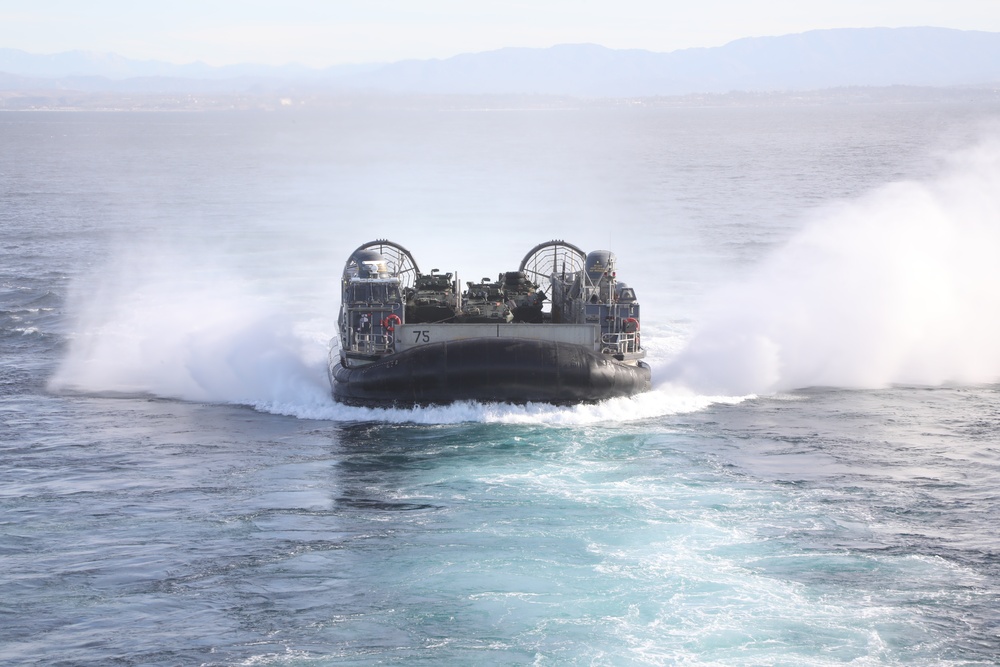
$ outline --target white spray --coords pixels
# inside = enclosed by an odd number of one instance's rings
[[[180,252],[166,243],[154,247],[124,246],[101,271],[77,283],[68,304],[77,317],[67,353],[50,383],[51,389],[104,393],[143,393],[188,400],[262,405],[324,398],[326,391],[309,361],[309,342],[293,330],[292,319],[282,312],[277,299],[233,270],[219,265],[207,253]]]
[[[898,384],[985,383],[1000,379],[1000,222],[1000,143],[993,142],[953,155],[940,176],[930,182],[904,182],[886,186],[853,203],[841,204],[821,211],[789,243],[764,261],[746,280],[721,290],[711,301],[688,345],[665,370],[671,381],[701,392],[767,393],[811,386],[876,387]]]

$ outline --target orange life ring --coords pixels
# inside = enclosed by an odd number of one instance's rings
[[[628,317],[623,320],[623,329],[628,333],[638,332],[640,328],[639,323],[637,319],[632,317]],[[634,325],[634,329],[629,330],[629,325]]]
[[[391,314],[383,319],[381,323],[385,330],[389,332],[394,332],[394,326],[400,324],[401,324],[401,318],[395,314]],[[392,324],[394,322],[396,325]]]

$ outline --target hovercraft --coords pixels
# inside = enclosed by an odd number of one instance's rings
[[[559,239],[536,245],[524,257],[517,271],[500,272],[498,279],[467,283],[464,291],[455,273],[422,273],[410,251],[388,240],[377,240],[360,246],[349,256],[342,275],[342,302],[338,320],[339,336],[331,340],[329,370],[334,399],[342,403],[370,407],[404,407],[461,401],[572,404],[633,395],[650,390],[651,372],[641,345],[639,308],[634,290],[616,279],[615,254],[604,250],[587,253]]]

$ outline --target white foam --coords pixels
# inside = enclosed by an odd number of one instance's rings
[[[612,424],[631,422],[697,411],[718,403],[735,404],[748,397],[707,396],[697,395],[684,388],[667,387],[633,397],[611,399],[599,403],[568,406],[529,403],[525,405],[461,402],[449,405],[408,408],[363,408],[347,406],[333,402],[329,395],[299,396],[299,400],[287,402],[257,402],[252,405],[259,410],[302,418],[341,421],[376,421],[397,423],[446,424],[470,422],[545,425],[555,426]]]

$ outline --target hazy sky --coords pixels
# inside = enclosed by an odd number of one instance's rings
[[[199,60],[214,65],[248,62],[268,64],[303,63],[314,67],[353,62],[380,62],[414,58],[443,58],[460,53],[484,51],[509,46],[545,47],[565,43],[594,43],[613,48],[636,48],[665,52],[694,46],[718,46],[741,37],[779,35],[823,28],[929,26],[1000,32],[1000,0],[643,0],[168,0],[0,0],[0,46],[42,54],[79,49],[117,53],[131,58],[186,63]]]

